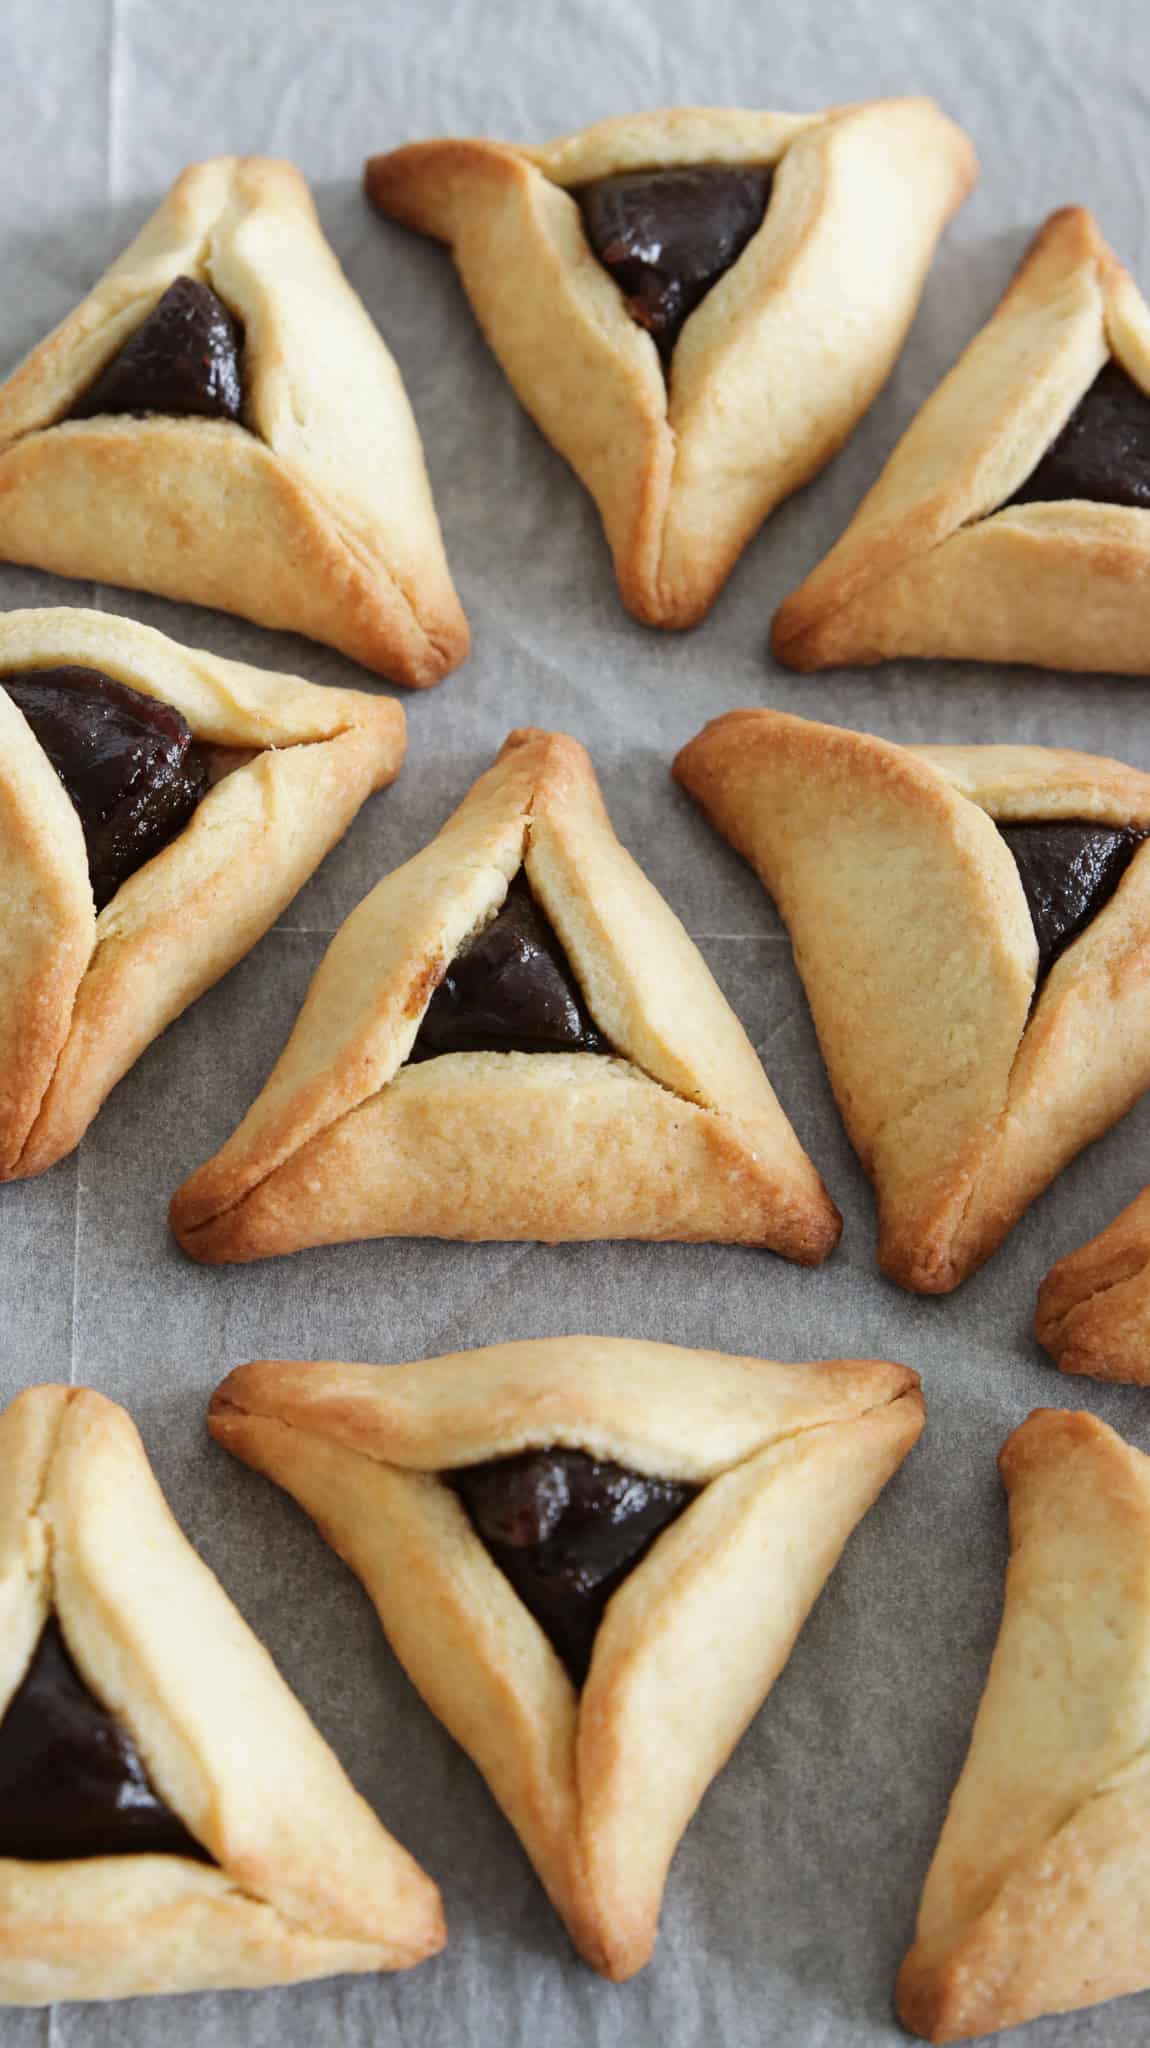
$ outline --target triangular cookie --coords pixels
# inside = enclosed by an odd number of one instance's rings
[[[423,142],[369,160],[367,192],[384,213],[450,243],[476,317],[521,402],[592,494],[603,521],[624,602],[644,624],[687,627],[704,617],[743,549],[775,505],[816,473],[835,453],[886,379],[913,317],[939,233],[972,184],[977,168],[969,139],[927,99],[894,99],[804,115],[682,108],[609,120],[541,148],[468,140]],[[641,276],[632,295],[597,257],[588,238],[588,199],[599,180],[652,172],[757,168],[770,173],[766,217],[687,319],[665,372],[642,291],[667,251],[706,282],[714,275],[676,220],[642,223],[631,240]],[[725,254],[747,226],[737,218]],[[696,303],[697,280],[690,277],[687,303]]]
[[[250,950],[344,832],[369,793],[395,779],[407,741],[402,709],[390,699],[318,686],[183,647],[132,620],[76,608],[0,614],[0,848],[5,906],[0,925],[0,1180],[40,1172],[75,1147],[109,1090],[167,1024]],[[135,716],[153,705],[172,707],[167,723],[188,742],[197,767],[183,826],[150,857],[141,842],[139,727]],[[74,730],[93,741],[98,726],[77,728],[48,701],[54,696],[99,722],[126,710],[132,744],[124,745],[122,846],[93,831],[90,843],[65,781],[93,777],[89,826],[114,806],[103,730],[99,747],[70,746]],[[171,780],[162,733],[156,781]],[[93,895],[94,862],[99,862],[100,906]]]
[[[1150,659],[1150,310],[1085,209],[1056,212],[1037,235],[998,309],[916,417],[836,547],[777,611],[771,645],[778,659],[799,670],[863,664],[906,655],[1037,663],[1052,668],[1145,673]]]
[[[912,747],[765,710],[733,712],[713,722],[679,754],[674,772],[732,844],[755,866],[788,927],[827,1068],[849,1135],[877,1191],[882,1269],[903,1286],[928,1293],[951,1290],[994,1251],[1030,1202],[1080,1149],[1115,1122],[1150,1083],[1150,844],[1150,777],[1110,760],[1054,749],[1008,746]]]
[[[750,1043],[678,920],[613,835],[588,755],[573,738],[528,730],[514,733],[431,845],[380,883],[344,923],[318,970],[290,1039],[264,1090],[223,1149],[184,1184],[171,1203],[172,1226],[185,1250],[202,1261],[236,1261],[371,1236],[564,1240],[621,1237],[731,1241],[769,1247],[809,1264],[828,1256],[839,1236],[839,1217],[778,1104]],[[569,1012],[553,1031],[514,1031],[484,1011],[485,1030],[456,1033],[457,1052],[432,1027],[457,998],[457,970],[490,934],[516,951],[519,941],[505,931],[510,886],[521,873],[543,933],[527,949],[551,954],[547,1004]]]
[[[1009,1495],[1011,1547],[1001,1627],[968,1753],[924,1887],[915,1942],[898,1979],[897,2008],[905,2027],[931,2041],[953,2042],[1150,1987],[1150,1460],[1090,1414],[1039,1409],[1007,1439],[998,1462]]]
[[[788,1365],[630,1340],[576,1337],[509,1344],[392,1368],[262,1362],[234,1371],[213,1397],[208,1425],[221,1443],[291,1492],[365,1584],[396,1653],[427,1702],[476,1763],[517,1832],[581,1954],[605,1975],[622,1980],[641,1968],[652,1952],[668,1865],[696,1805],[769,1691],[848,1536],[921,1433],[924,1411],[915,1373],[877,1360]],[[526,1452],[570,1454],[623,1487],[670,1481],[687,1500],[609,1595],[581,1691],[483,1538],[459,1489],[464,1476],[507,1459],[519,1485]],[[586,1584],[601,1521],[559,1524],[557,1537],[575,1547],[543,1567]],[[546,1456],[515,1516],[542,1512],[555,1529],[552,1461]]]
[[[469,633],[448,572],[415,422],[395,363],[322,234],[307,186],[293,165],[268,159],[223,157],[187,168],[141,233],[85,299],[0,388],[0,558],[208,605],[330,644],[365,665],[413,687],[435,683],[464,658]],[[213,335],[219,345],[220,371],[207,398],[186,392],[188,356],[201,360]],[[168,298],[158,322],[157,309],[177,280],[201,300],[201,313]],[[90,415],[92,401],[117,408]]]
[[[1034,1333],[1062,1371],[1112,1381],[1150,1384],[1150,1187],[1133,1200],[1100,1234],[1058,1262],[1048,1273],[1040,1289]]]
[[[437,1890],[362,1801],[269,1658],[173,1521],[126,1412],[94,1392],[45,1385],[27,1391],[0,1416],[0,1911],[0,2003],[27,2004],[299,1981],[336,1973],[406,1967],[437,1951],[445,1939]]]

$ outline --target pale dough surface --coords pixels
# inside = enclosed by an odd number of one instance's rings
[[[1058,1262],[1045,1277],[1040,1288],[1034,1331],[1062,1371],[1107,1380],[1145,1384],[1150,1382],[1150,1190],[1143,1190],[1102,1232]]]
[[[1150,514],[1140,508],[1073,500],[1015,505],[1006,502],[1025,481],[1108,360],[1115,360],[1141,391],[1150,395],[1150,308],[1084,208],[1070,206],[1051,216],[1036,237],[998,309],[915,419],[835,549],[775,613],[771,639],[778,658],[801,670],[874,662],[901,655],[959,657],[1144,675],[1150,668]]]

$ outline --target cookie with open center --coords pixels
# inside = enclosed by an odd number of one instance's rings
[[[1150,510],[1150,398],[1117,362],[1108,361],[1027,479],[1005,502],[1009,505],[1066,500],[1081,500]]]
[[[809,115],[701,108],[665,109],[606,121],[540,147],[453,138],[410,145],[370,159],[364,174],[368,195],[383,212],[450,245],[483,332],[524,407],[592,494],[601,517],[624,604],[646,625],[683,629],[704,618],[749,540],[780,501],[818,472],[842,444],[887,378],[912,319],[938,236],[973,181],[976,167],[969,140],[928,100],[891,98]]]
[[[334,691],[177,646],[160,633],[109,613],[67,608],[6,613],[0,620],[0,860],[6,897],[0,939],[0,1180],[43,1171],[75,1146],[111,1087],[165,1026],[251,948],[335,843],[368,795],[394,778],[403,758],[406,724],[397,704],[362,692]]]
[[[187,167],[136,239],[78,306],[0,386],[0,559],[231,611],[265,626],[305,634],[410,687],[439,682],[467,654],[468,630],[446,563],[417,428],[396,365],[323,235],[307,184],[292,164],[261,157],[221,157]]]
[[[488,1780],[582,1955],[609,1978],[628,1978],[651,1956],[670,1862],[703,1792],[766,1697],[849,1534],[918,1437],[924,1416],[916,1374],[875,1359],[788,1365],[627,1339],[583,1337],[518,1342],[390,1367],[262,1361],[234,1371],[213,1396],[208,1425],[219,1443],[293,1494],[364,1584],[409,1679]]]
[[[175,707],[148,697],[96,669],[70,665],[0,674],[0,686],[22,713],[56,771],[83,826],[96,909],[102,909],[125,879],[161,850],[186,826],[211,783],[207,751],[195,741],[186,719]]]
[[[1052,215],[1037,234],[996,310],[913,420],[839,541],[777,610],[770,635],[774,655],[799,670],[854,666],[910,655],[1035,664],[1057,669],[1147,674],[1150,661],[1150,308],[1085,209],[1071,206]]]
[[[240,421],[243,401],[243,329],[216,292],[204,281],[181,275],[167,288],[150,314],[75,402],[68,416],[75,420],[103,414],[161,413]]]
[[[699,1490],[691,1485],[644,1475],[577,1450],[551,1448],[487,1462],[450,1475],[481,1539],[552,1643],[577,1686],[586,1679],[597,1629],[612,1594],[650,1549],[658,1534],[682,1513]]]
[[[231,1138],[172,1198],[171,1222],[182,1247],[199,1260],[233,1262],[363,1237],[404,1236],[569,1241],[616,1237],[739,1241],[817,1264],[838,1239],[838,1216],[782,1114],[751,1045],[681,924],[613,834],[587,753],[567,735],[517,731],[432,843],[377,885],[345,922],[320,965],[277,1069]]]
[[[1110,1126],[1150,1083],[1150,777],[1119,762],[1060,749],[998,745],[912,747],[776,712],[745,710],[714,721],[680,753],[674,772],[732,844],[753,863],[787,924],[830,1079],[849,1133],[879,1198],[879,1264],[898,1283],[922,1292],[948,1292],[994,1251],[1028,1205],[1083,1146]]]
[[[54,1862],[90,1856],[166,1853],[203,1859],[208,1854],[156,1793],[131,1735],[94,1697],[77,1670],[55,1617],[46,1624],[27,1672],[0,1721],[0,1857]]]

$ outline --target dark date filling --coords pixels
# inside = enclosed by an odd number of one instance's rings
[[[648,1477],[580,1451],[555,1448],[492,1461],[446,1475],[460,1497],[479,1536],[556,1649],[576,1686],[581,1686],[589,1668],[595,1635],[611,1594],[648,1551],[658,1534],[681,1514],[701,1489],[691,1484]]]
[[[0,1857],[47,1861],[135,1853],[163,1853],[210,1861],[208,1854],[155,1793],[130,1734],[94,1699],[76,1669],[54,1617],[46,1625],[29,1669],[0,1724]]]
[[[557,936],[530,889],[522,869],[511,884],[500,912],[455,958],[428,1005],[409,1060],[417,1062],[448,1053],[486,1051],[610,1053],[611,1048],[590,1018]]]
[[[590,248],[619,285],[632,318],[652,334],[666,370],[683,324],[721,276],[731,267],[764,219],[773,178],[770,169],[711,164],[609,176],[575,190]]]
[[[1112,897],[1146,833],[1134,827],[1115,828],[1084,822],[1044,822],[997,825],[1014,858],[1027,902],[1039,947],[1038,980],[1043,978],[1065,947],[1078,936]]]
[[[94,897],[99,911],[125,879],[164,848],[184,828],[209,786],[208,758],[181,714],[169,705],[143,695],[96,670],[72,665],[2,675],[0,682],[29,723],[60,779],[83,825]]]
[[[242,329],[210,286],[183,275],[168,287],[151,313],[75,403],[68,417],[78,420],[104,414],[162,414],[240,420],[242,405]]]
[[[1076,499],[1150,509],[1150,400],[1116,362],[1107,363],[1031,474],[1007,504]]]

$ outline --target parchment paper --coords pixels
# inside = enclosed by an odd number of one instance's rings
[[[1087,1406],[1150,1449],[1150,1396],[1059,1377],[1027,1335],[1037,1283],[1052,1261],[1105,1224],[1150,1174],[1150,1100],[1064,1174],[980,1275],[947,1301],[915,1300],[878,1279],[872,1200],[837,1119],[784,935],[761,888],[668,780],[671,755],[709,717],[737,705],[772,704],[914,741],[1034,740],[1095,749],[1150,768],[1146,683],[931,665],[803,681],[769,665],[764,648],[771,609],[832,543],[916,407],[991,310],[1036,223],[1056,204],[1089,203],[1122,257],[1149,286],[1146,0],[819,0],[766,7],[744,0],[329,0],[311,7],[286,0],[7,0],[2,11],[6,117],[0,124],[0,358],[5,369],[69,309],[135,231],[184,162],[226,149],[287,154],[309,175],[333,245],[400,362],[421,427],[451,562],[475,632],[473,659],[435,692],[405,698],[412,747],[400,784],[373,801],[273,934],[139,1061],[72,1158],[35,1183],[0,1189],[0,1395],[49,1377],[94,1385],[130,1407],[182,1524],[273,1652],[366,1796],[443,1887],[451,1936],[445,1956],[400,1979],[346,1979],[303,1989],[0,2015],[2,2048],[265,2048],[401,2043],[407,2048],[609,2048],[658,2041],[666,2048],[876,2048],[899,2040],[889,2001],[923,1876],[968,1737],[999,1615],[1006,1521],[993,1461],[1004,1435],[1036,1404]],[[927,1437],[852,1540],[762,1713],[704,1802],[672,1869],[656,1961],[630,1987],[608,1987],[576,1961],[518,1845],[475,1772],[407,1686],[360,1590],[301,1513],[206,1440],[203,1407],[226,1369],[260,1354],[393,1361],[501,1339],[585,1329],[777,1355],[886,1354],[921,1369],[930,1406]],[[360,1245],[242,1269],[207,1272],[184,1261],[165,1232],[168,1194],[228,1133],[266,1075],[330,933],[377,878],[424,843],[517,722],[563,727],[590,744],[615,826],[690,929],[765,1058],[774,1085],[846,1217],[841,1250],[819,1273],[726,1247]],[[918,89],[934,93],[976,138],[983,180],[942,243],[910,341],[889,385],[831,470],[768,522],[703,628],[683,638],[645,632],[622,611],[592,502],[522,413],[480,338],[444,251],[377,219],[359,195],[361,159],[404,140],[453,131],[538,140],[608,114],[684,101],[800,108]],[[0,567],[0,605],[97,602],[229,655],[369,688],[366,676],[331,652],[214,614]],[[1035,2048],[1133,2048],[1150,2030],[1150,1994],[1033,2029]]]

